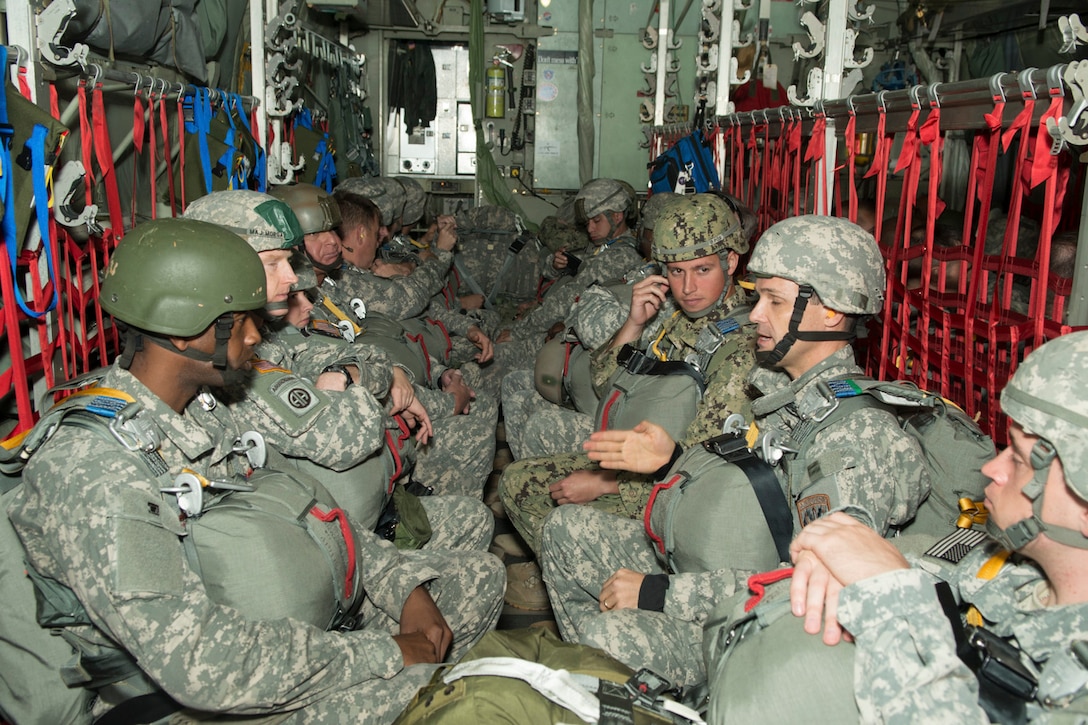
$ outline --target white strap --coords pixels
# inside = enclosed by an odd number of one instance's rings
[[[442,679],[446,685],[464,677],[486,675],[513,678],[524,681],[549,700],[573,712],[585,723],[598,723],[600,715],[600,703],[596,696],[580,685],[568,671],[553,669],[541,664],[513,657],[487,657],[459,664],[448,671]]]

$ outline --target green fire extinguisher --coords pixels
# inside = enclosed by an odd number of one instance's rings
[[[505,70],[496,58],[491,66],[486,70],[486,104],[485,115],[489,118],[501,118],[505,116],[506,75]]]

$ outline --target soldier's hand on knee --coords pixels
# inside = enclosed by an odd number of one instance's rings
[[[569,504],[583,504],[594,500],[607,493],[617,493],[616,476],[612,472],[579,470],[549,486],[549,490],[553,499],[560,505]]]
[[[670,435],[660,426],[645,420],[628,431],[598,431],[593,433],[583,446],[590,459],[599,463],[602,468],[624,470],[643,473],[653,473],[669,462],[676,445]]]
[[[422,444],[426,444],[433,435],[433,427],[428,413],[420,401],[416,398],[409,407],[405,408],[400,414],[411,427],[415,430],[415,438],[418,443]]]
[[[485,363],[491,360],[494,356],[493,342],[481,329],[474,325],[469,328],[466,338],[471,342],[481,351],[472,358],[478,363]]]
[[[453,634],[448,624],[427,590],[422,585],[416,587],[406,599],[401,612],[400,627],[402,636],[417,633],[422,634],[431,645],[435,659],[429,661],[438,662],[443,660],[452,642]]]
[[[621,568],[604,582],[599,597],[599,604],[601,612],[630,608],[637,610],[640,590],[646,575],[629,569]]]

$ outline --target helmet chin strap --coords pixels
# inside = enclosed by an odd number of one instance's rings
[[[992,515],[988,519],[986,525],[987,533],[1008,550],[1013,551],[1021,549],[1042,534],[1054,541],[1074,548],[1088,550],[1088,538],[1084,537],[1079,530],[1046,523],[1042,519],[1042,512],[1045,486],[1052,462],[1056,457],[1056,451],[1051,443],[1041,437],[1035,444],[1031,452],[1030,462],[1035,470],[1032,480],[1024,487],[1023,492],[1032,502],[1032,515],[1002,530],[994,521]]]
[[[776,367],[792,347],[796,341],[854,340],[855,336],[854,330],[833,332],[800,331],[799,327],[807,307],[814,293],[814,289],[808,284],[799,285],[798,294],[795,301],[787,332],[771,351],[764,352],[760,351],[756,353],[757,362],[761,365],[767,367]]]
[[[227,370],[227,360],[228,346],[234,322],[233,313],[228,312],[217,318],[214,323],[215,331],[215,349],[211,354],[189,347],[184,350],[179,350],[168,338],[145,331],[135,332],[136,342],[135,350],[140,348],[143,339],[180,355],[199,362],[211,362],[216,369]],[[124,365],[126,359],[122,358],[121,364]],[[127,360],[131,365],[131,354]]]
[[[336,261],[330,264],[323,264],[314,259],[307,250],[306,254],[315,268],[322,272],[327,274],[337,270],[341,267],[342,261],[342,256],[338,254]]]

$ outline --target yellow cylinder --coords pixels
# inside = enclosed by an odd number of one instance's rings
[[[489,118],[501,118],[505,117],[506,76],[504,68],[496,60],[491,67],[486,70],[486,94],[485,115]]]

